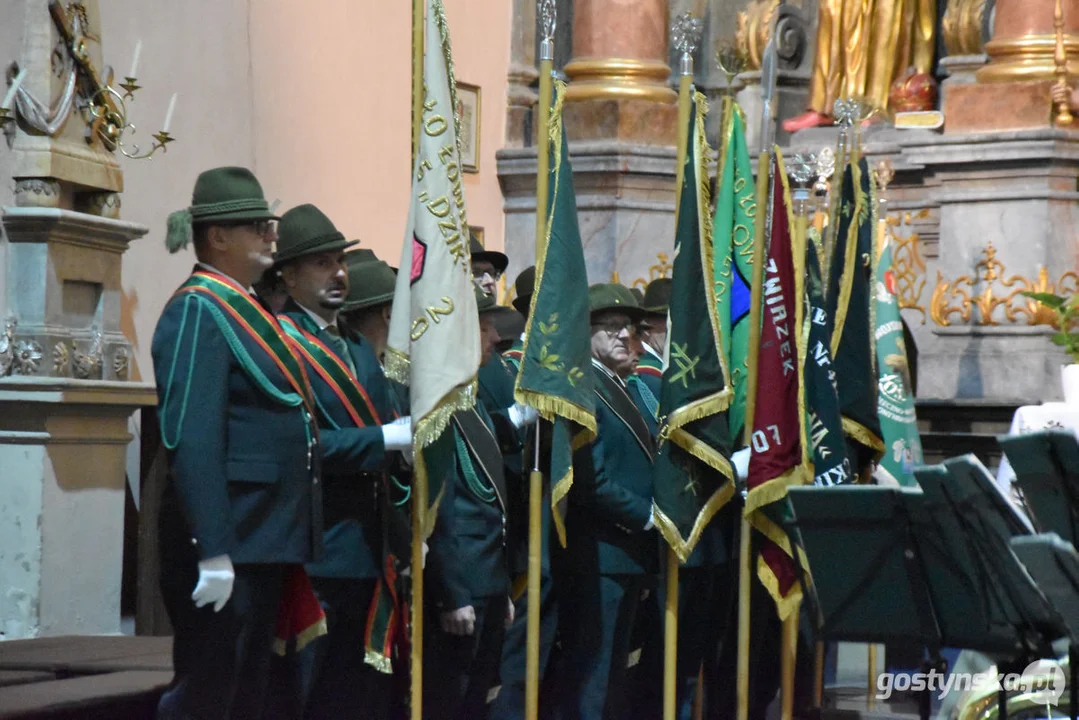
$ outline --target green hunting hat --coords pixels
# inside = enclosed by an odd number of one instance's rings
[[[498,306],[498,311],[494,318],[495,326],[502,340],[516,341],[520,337],[526,328],[526,319],[521,313],[511,308],[503,306]]]
[[[277,251],[274,258],[276,264],[281,264],[309,254],[341,250],[357,245],[359,241],[348,241],[324,213],[312,204],[304,204],[288,210],[281,218],[278,230]]]
[[[644,311],[649,314],[661,314],[665,315],[668,313],[672,286],[672,280],[668,278],[658,278],[650,283],[647,287],[644,293],[644,298],[641,304]]]
[[[198,224],[235,224],[278,219],[270,210],[261,186],[250,170],[238,167],[222,167],[203,172],[197,178],[193,192],[191,205],[187,208],[170,214],[167,221],[166,246],[171,254],[187,247],[193,240],[193,225]]]
[[[643,306],[645,295],[643,291],[636,287],[630,287],[629,290],[634,296],[637,300],[639,305]]]
[[[512,302],[513,306],[522,314],[528,314],[532,296],[534,292],[535,274],[536,270],[535,266],[530,266],[521,272],[517,277],[514,284],[514,288],[515,296]]]
[[[395,292],[397,276],[386,262],[379,260],[352,264],[348,269],[349,283],[349,290],[347,298],[341,309],[342,313],[374,307],[392,302]]]
[[[499,273],[505,272],[509,261],[507,256],[501,252],[493,251],[487,251],[480,243],[474,232],[470,228],[470,247],[471,259],[474,261],[486,261],[491,263]]]
[[[628,288],[616,283],[592,285],[589,289],[589,305],[591,314],[612,310],[623,312],[629,316],[632,322],[639,321],[643,316],[643,310],[639,307],[636,298]]]
[[[494,296],[486,293],[478,286],[474,286],[474,290],[477,304],[478,314],[482,316],[489,313],[498,311],[499,307]]]
[[[358,264],[371,262],[375,262],[379,260],[373,251],[366,248],[358,248],[351,251],[346,254],[346,265],[350,268]],[[355,243],[361,242],[356,239]]]

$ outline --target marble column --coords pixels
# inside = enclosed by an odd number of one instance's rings
[[[951,133],[989,132],[1046,128],[1050,126],[1052,114],[1051,88],[1055,80],[1054,52],[1056,45],[1054,22],[1055,0],[997,0],[992,38],[984,47],[989,62],[975,72],[976,83],[949,87],[944,97],[945,131]],[[1079,0],[1063,0],[1064,20],[1064,42],[1069,80],[1073,85],[1079,76]]]
[[[978,83],[1029,81],[1045,81],[1054,79],[1055,66],[1053,57],[1055,48],[1054,14],[1055,0],[1000,0],[996,3],[993,36],[985,48],[990,60],[988,65],[977,73]],[[1068,53],[1068,72],[1073,79],[1079,76],[1079,4],[1079,0],[1063,0],[1065,46]]]
[[[566,115],[567,129],[575,139],[604,140],[619,140],[652,145],[673,145],[677,135],[677,95],[668,82],[672,71],[667,63],[669,22],[668,0],[575,0],[573,23],[573,58],[564,69],[569,80]]]

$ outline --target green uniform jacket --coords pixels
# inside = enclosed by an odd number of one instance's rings
[[[429,541],[428,574],[430,578],[428,597],[439,610],[445,612],[474,604],[476,598],[508,595],[510,587],[505,544],[505,509],[506,487],[501,456],[493,422],[479,402],[474,409],[455,414],[451,428],[456,448],[453,465],[444,477],[443,494],[434,531]]]
[[[164,554],[170,543],[195,544],[201,560],[228,554],[234,563],[305,563],[317,558],[321,550],[322,525],[316,428],[304,405],[288,405],[270,394],[295,395],[292,386],[261,344],[222,306],[203,293],[175,294],[167,303],[155,329],[151,348],[157,387],[159,420],[168,451],[169,472],[162,500],[160,537]],[[266,312],[266,320],[276,329],[276,321]],[[233,351],[227,334],[239,343]]]
[[[384,504],[386,500],[386,472],[395,453],[386,453],[380,425],[357,427],[340,399],[320,376],[308,367],[308,375],[317,400],[318,418],[323,448],[323,502],[325,555],[322,561],[306,568],[312,577],[359,578],[377,578],[383,575],[384,543]],[[389,385],[369,344],[358,335],[342,331],[357,378],[366,391],[380,422],[390,422],[394,417]],[[289,299],[281,313],[336,352],[330,338],[301,307]]]
[[[652,502],[653,428],[626,387],[602,369],[593,366],[597,397],[596,410],[598,437],[593,443],[581,447],[574,455],[574,483],[570,493],[566,517],[567,545],[563,555],[563,565],[568,572],[587,574],[632,574],[653,573],[658,570],[658,543],[656,533],[644,530],[650,519]]]

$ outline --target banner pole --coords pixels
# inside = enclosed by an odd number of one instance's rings
[[[412,720],[422,720],[423,677],[424,569],[423,544],[428,495],[426,482],[413,482],[411,570],[412,579],[411,592],[411,626],[410,649],[411,661],[410,696],[410,716]],[[424,47],[425,0],[412,0],[412,92],[411,137],[412,149],[409,175],[413,174],[418,153],[424,103],[424,84],[423,69]],[[422,464],[423,460],[421,452],[415,454],[415,463]]]
[[[525,715],[526,720],[538,720],[540,672],[540,644],[543,476],[539,466],[540,434],[537,424],[534,464],[529,480],[529,526],[528,542]],[[553,38],[556,22],[556,9],[553,0],[539,0],[537,8],[543,34],[540,50],[537,151],[536,233],[535,240],[537,268],[546,250],[550,147],[549,133],[553,67]]]

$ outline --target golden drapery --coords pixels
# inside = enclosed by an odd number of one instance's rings
[[[912,66],[920,73],[928,73],[931,69],[935,43],[936,5],[934,0],[820,0],[817,43],[807,109],[830,116],[836,99],[861,96],[879,110],[887,107],[890,88],[895,79]]]

